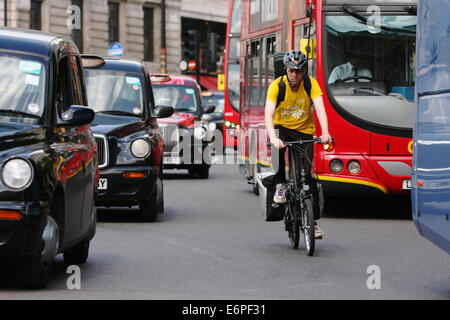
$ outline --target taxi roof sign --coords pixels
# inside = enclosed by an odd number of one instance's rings
[[[81,55],[82,63],[83,68],[99,68],[105,65],[105,61],[102,57],[94,55]]]
[[[167,82],[171,81],[171,77],[165,74],[151,74],[150,77],[151,82]]]
[[[203,91],[201,94],[201,96],[206,97],[210,97],[214,95],[212,92],[208,91]]]

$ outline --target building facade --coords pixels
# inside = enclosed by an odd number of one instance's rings
[[[81,52],[102,55],[107,55],[109,46],[115,42],[119,42],[124,50],[124,56],[146,61],[152,72],[161,72],[161,38],[162,34],[161,23],[161,0],[8,0],[0,1],[0,25],[5,25],[5,2],[7,6],[6,15],[6,26],[25,29],[34,29],[62,35],[73,39],[79,47]],[[165,31],[166,43],[167,71],[179,73],[179,64],[182,59],[182,21],[198,21],[226,24],[228,13],[228,0],[165,0],[165,14],[166,26]]]

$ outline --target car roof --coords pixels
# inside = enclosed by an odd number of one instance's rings
[[[151,76],[167,76],[171,78],[169,79],[171,80],[162,82],[152,81],[152,85],[182,85],[197,86],[197,82],[192,78],[188,76],[184,75],[164,74],[158,74],[152,73]]]
[[[14,28],[0,27],[0,50],[2,49],[25,52],[45,56],[49,56],[52,43],[56,39],[62,39],[62,37],[58,35],[40,32],[41,31],[28,30],[16,29]]]

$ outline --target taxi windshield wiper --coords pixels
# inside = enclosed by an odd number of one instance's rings
[[[15,116],[30,118],[38,119],[42,118],[40,116],[33,114],[31,114],[24,112],[13,110],[0,110],[0,115]]]
[[[377,92],[374,91],[369,89],[357,88],[350,88],[354,90],[354,94],[357,95],[374,96],[385,96],[384,94]]]
[[[361,15],[352,7],[348,5],[344,4],[341,9],[344,12],[357,19],[361,22],[369,26],[371,26],[387,31],[391,31],[404,32],[409,33],[416,34],[416,31],[414,31],[406,29],[392,27],[381,25],[376,25],[369,22],[367,18]]]
[[[98,114],[107,114],[116,115],[127,116],[138,117],[142,116],[140,114],[136,114],[124,111],[114,110],[107,110],[105,111],[100,111],[95,113]]]

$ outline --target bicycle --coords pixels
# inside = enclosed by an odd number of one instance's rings
[[[325,144],[319,139],[315,138],[311,140],[299,140],[292,142],[283,142],[288,149],[289,157],[289,177],[287,184],[285,211],[284,220],[286,232],[288,230],[291,245],[294,249],[298,249],[300,237],[300,230],[302,231],[305,242],[305,251],[308,256],[313,256],[315,249],[315,225],[313,205],[313,195],[310,191],[312,187],[306,183],[306,173],[304,168],[307,167],[305,161],[309,161],[305,152],[300,146],[315,143]],[[300,157],[302,164],[300,172],[297,170],[294,149]],[[312,163],[310,168],[313,168]]]

